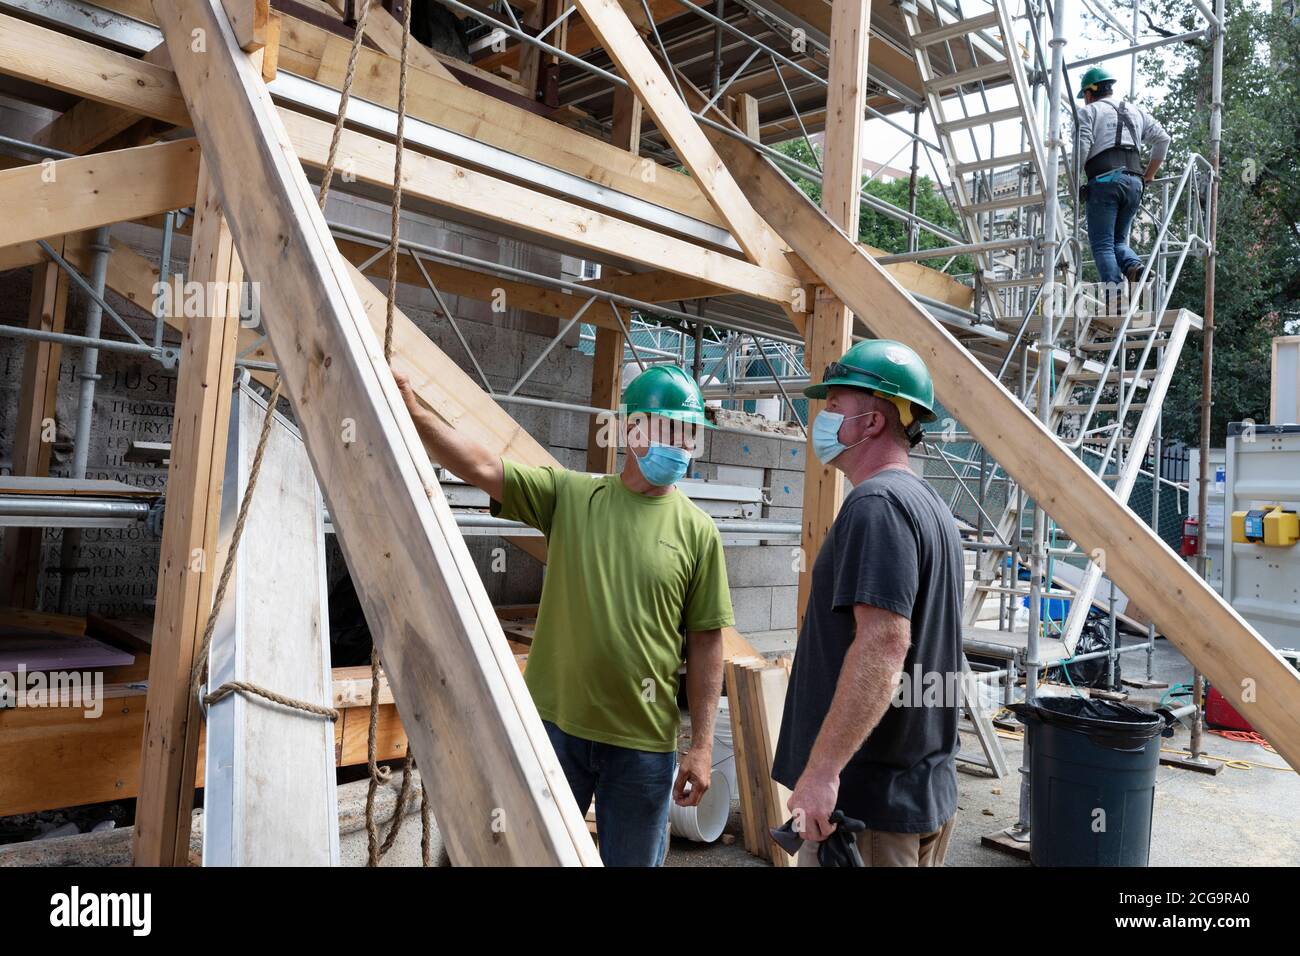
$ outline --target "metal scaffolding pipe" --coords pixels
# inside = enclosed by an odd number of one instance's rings
[[[1063,245],[1057,236],[1057,220],[1059,213],[1058,176],[1061,151],[1061,111],[1058,107],[1064,80],[1064,15],[1066,0],[1055,0],[1052,13],[1051,70],[1048,101],[1050,105],[1045,176],[1043,226],[1045,247],[1052,251],[1046,258],[1039,300],[1043,318],[1041,335],[1038,347],[1040,355],[1051,355],[1054,347],[1054,298],[1049,287],[1055,281],[1056,265]],[[1026,702],[1034,701],[1039,675],[1038,662],[1043,583],[1047,574],[1047,517],[1040,502],[1035,504],[1031,555],[1030,602],[1026,652]],[[1032,782],[1030,778],[1030,749],[1027,736],[1022,757],[1018,820],[1008,833],[1016,840],[1028,841],[1031,831]],[[1038,416],[1050,428],[1054,363],[1039,363],[1038,388]]]
[[[120,500],[22,494],[18,495],[0,495],[0,517],[7,518],[54,519],[127,519],[142,520],[149,514],[150,504],[144,501],[124,499]],[[8,523],[0,520],[0,526]]]
[[[100,377],[98,370],[99,349],[93,345],[83,345],[78,375],[79,394],[70,477],[75,480],[86,478],[96,385]],[[86,338],[93,341],[100,337],[105,303],[103,299],[107,276],[108,258],[111,252],[109,230],[107,226],[97,229],[89,246],[91,253],[91,294],[87,303],[84,330]],[[60,611],[66,613],[70,607],[72,578],[79,565],[77,560],[81,537],[80,529],[68,529],[62,535],[59,598]],[[50,248],[49,251],[66,271],[67,265]]]
[[[45,341],[79,348],[90,347],[101,350],[116,351],[158,358],[162,350],[134,343],[100,338],[91,338],[73,333],[62,333],[17,326],[0,325],[0,337],[4,337],[32,341]]]
[[[1131,45],[1120,49],[1074,61],[1067,65],[1070,70],[1130,55],[1134,55],[1174,43],[1185,42],[1201,38],[1212,32],[1212,28],[1203,28],[1198,30],[1190,31],[1170,37],[1164,37],[1139,44]]]
[[[499,402],[506,404],[521,404],[596,415],[609,415],[611,410],[592,406],[561,402],[556,400],[531,398],[522,396],[497,394],[494,398]],[[754,437],[801,443],[806,443],[807,439],[801,435],[762,431],[757,429],[747,429],[723,425],[715,425],[715,431]]]
[[[1209,464],[1212,398],[1213,356],[1215,324],[1215,298],[1217,253],[1217,213],[1220,178],[1220,159],[1222,116],[1222,75],[1224,51],[1224,0],[1215,0],[1216,23],[1214,34],[1211,108],[1209,130],[1210,193],[1207,210],[1209,230],[1208,249],[1205,266],[1205,287],[1203,327],[1202,382],[1200,410],[1198,514],[1204,519],[1208,512]],[[1202,722],[1200,716],[1204,682],[1198,669],[1193,671],[1193,702],[1198,707],[1193,722],[1189,747],[1191,760],[1199,760],[1201,753]],[[1208,535],[1203,528],[1198,538],[1197,553],[1197,569],[1202,578],[1209,579]]]
[[[721,533],[729,535],[764,536],[778,537],[783,536],[799,536],[801,526],[796,522],[787,522],[721,518],[715,516],[714,521]],[[488,528],[509,532],[531,528],[521,522],[504,519],[480,512],[453,510],[454,519],[459,527]]]

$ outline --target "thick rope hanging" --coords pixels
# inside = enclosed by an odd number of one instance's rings
[[[262,464],[282,386],[282,378],[276,374],[261,425],[247,486],[241,499],[237,519],[206,623],[202,641],[192,669],[192,685],[195,695],[199,697],[208,669],[208,655],[219,613],[223,605]],[[345,112],[355,74],[359,49],[364,33],[364,24],[372,0],[364,0],[341,93],[340,108],[336,120],[325,170],[318,196],[319,207],[323,212],[337,159],[337,152],[345,119]],[[316,713],[319,705],[287,698],[248,682],[227,682],[202,698],[204,704],[212,704],[235,691],[259,696],[308,713]],[[335,709],[329,719],[336,720],[339,714]]]
[[[208,672],[208,656],[217,620],[224,602],[260,472],[283,382],[277,373],[268,401],[246,487],[240,502],[238,515],[191,675],[194,695],[199,697]],[[380,847],[373,817],[374,790],[378,781],[388,779],[387,770],[382,773],[375,762],[379,689],[378,684],[379,660],[372,644],[372,686],[368,748],[370,779],[366,816],[370,842],[370,865],[375,866],[396,840],[410,786],[410,771],[413,763],[408,743],[402,788],[388,836]],[[399,98],[388,303],[384,343],[385,359],[390,361],[394,318],[401,195],[401,167],[405,122],[411,4],[405,5]],[[363,0],[354,34],[329,151],[318,195],[319,208],[324,211],[333,177],[350,95],[372,0]],[[259,697],[285,707],[336,721],[340,714],[336,709],[285,696],[247,681],[228,681],[200,698],[209,706],[236,692]],[[422,785],[422,858],[424,866],[431,866],[430,815],[427,794]]]
[[[402,782],[388,833],[381,845],[374,816],[374,803],[378,785],[391,776],[377,765],[379,676],[379,658],[372,642],[371,663],[371,696],[368,727],[367,756],[369,775],[366,806],[366,822],[368,841],[368,866],[376,866],[394,844],[404,821],[404,812],[412,781],[413,758],[408,741],[402,769]],[[390,235],[388,254],[388,281],[384,347],[385,361],[391,363],[400,241],[400,221],[403,193],[402,169],[409,69],[408,49],[411,38],[411,2],[404,5],[403,29],[400,56],[400,72],[398,93]],[[427,789],[421,780],[422,860],[424,866],[431,866],[430,839],[430,811]]]

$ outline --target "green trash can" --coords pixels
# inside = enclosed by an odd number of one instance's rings
[[[1161,735],[1166,725],[1164,717],[1129,705],[1073,696],[1040,698],[1011,706],[1026,728],[1031,755],[1031,861],[1038,866],[1144,867],[1148,865],[1155,786]]]

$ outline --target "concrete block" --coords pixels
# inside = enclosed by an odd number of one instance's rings
[[[764,488],[767,470],[759,467],[717,464],[717,481],[724,484],[735,485],[751,488]]]
[[[688,476],[693,479],[700,480],[713,481],[717,480],[717,466],[701,458],[696,458],[692,460],[688,470]]]
[[[772,587],[771,630],[794,629],[797,625],[797,604],[798,586]]]
[[[777,467],[779,460],[778,442],[772,439],[715,431],[711,436],[710,460],[715,464],[738,465],[762,468]]]
[[[342,866],[365,867],[368,859],[368,837],[365,820],[368,781],[360,780],[337,787],[340,840],[340,862]],[[411,786],[407,801],[401,810],[402,824],[393,845],[380,861],[380,867],[422,867],[421,845],[422,823],[420,814],[421,790],[418,770],[413,768]],[[402,773],[396,770],[389,781],[377,788],[374,815],[382,837],[386,836],[397,808]],[[431,858],[437,866],[450,866],[449,860],[435,820],[431,819],[430,840]]]
[[[772,469],[767,476],[772,508],[802,508],[805,473],[801,470]]]
[[[513,419],[531,436],[544,445],[548,444],[551,431],[551,417],[555,414],[553,410],[538,406],[522,404],[503,402],[502,406]]]
[[[569,448],[553,445],[547,448],[562,466],[571,470],[586,471],[586,453],[584,449]]]
[[[561,447],[586,451],[589,426],[592,417],[584,413],[561,410],[540,409],[549,413],[550,425],[548,439],[551,445]]]
[[[734,588],[739,588],[783,586],[798,583],[792,546],[772,546],[734,547],[724,549],[729,583]]]
[[[488,593],[494,603],[501,604],[536,602],[540,596],[543,573],[542,566],[534,559],[498,536],[471,535],[466,538],[467,547]]]
[[[769,507],[765,516],[768,520],[777,521],[793,522],[797,524],[801,521],[802,515],[802,508],[794,507]]]
[[[812,454],[805,442],[781,439],[777,442],[778,448],[777,455],[778,463],[776,467],[783,470],[788,469],[796,470],[801,473],[805,470],[808,455]]]
[[[693,462],[704,462],[713,463],[712,454],[712,445],[713,437],[717,434],[716,431],[709,429],[700,429],[697,433],[697,439],[696,443],[697,455]]]
[[[747,632],[769,630],[770,626],[773,588],[767,587],[733,587],[731,589],[731,596],[735,618],[735,626],[742,634]]]

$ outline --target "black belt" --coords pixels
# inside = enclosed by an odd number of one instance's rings
[[[1139,175],[1142,171],[1140,156],[1136,149],[1128,147],[1113,147],[1097,154],[1089,159],[1085,164],[1085,172],[1090,179],[1120,169]]]

